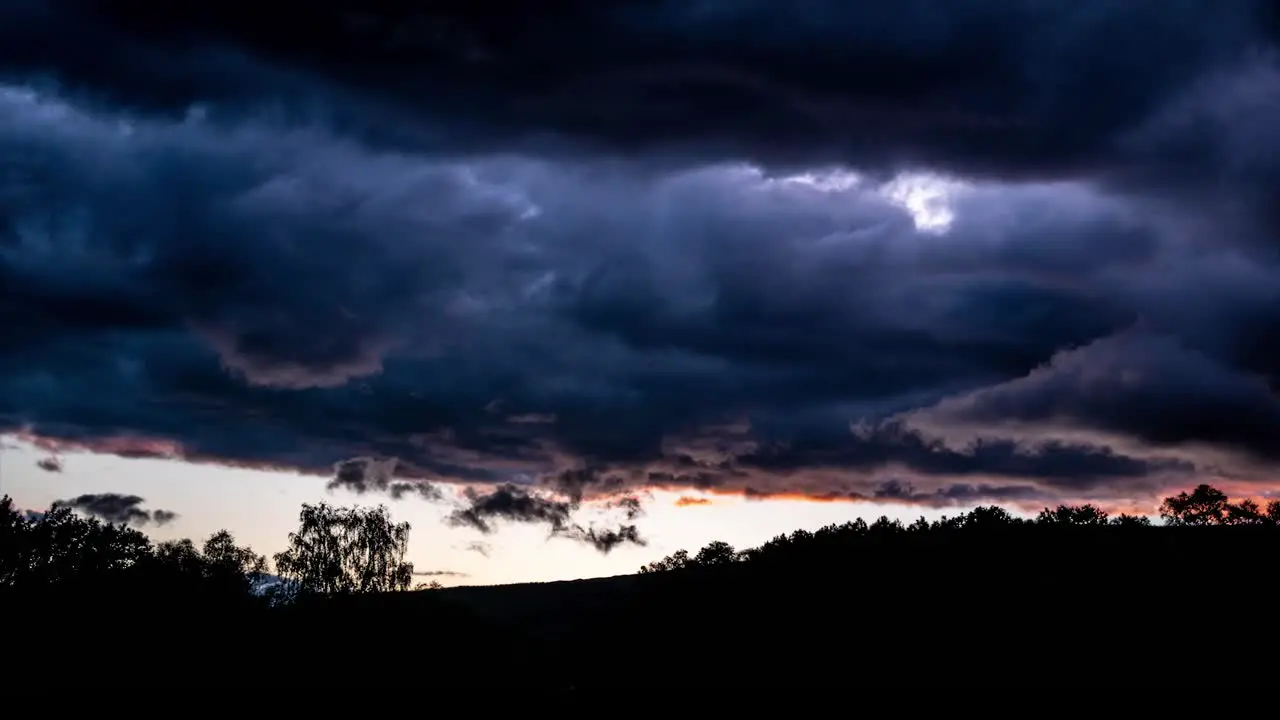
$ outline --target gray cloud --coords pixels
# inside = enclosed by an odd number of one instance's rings
[[[60,473],[64,469],[61,461],[57,456],[41,457],[36,463],[37,467],[47,472]]]
[[[647,545],[647,541],[641,537],[635,525],[623,525],[616,528],[585,528],[581,526],[575,525],[556,534],[564,538],[586,543],[603,554],[608,554],[621,545],[626,544],[631,544],[643,547]]]
[[[491,551],[491,546],[487,543],[479,541],[472,541],[462,546],[463,551],[475,552],[487,558]]]
[[[640,517],[645,513],[641,502],[639,498],[634,496],[627,496],[608,502],[608,508],[622,509],[626,520],[634,520]]]
[[[172,511],[161,509],[157,509],[152,511],[151,512],[151,521],[157,525],[163,525],[178,519],[178,514]]]
[[[429,571],[416,571],[412,574],[416,576],[429,577],[467,577],[468,573],[444,570],[433,570]]]
[[[583,485],[566,485],[573,496],[540,493],[514,484],[503,484],[485,494],[468,487],[464,492],[464,505],[454,510],[446,519],[446,523],[458,527],[469,527],[488,535],[495,531],[494,520],[518,523],[546,524],[550,530],[550,536],[571,540],[589,545],[603,554],[607,554],[622,544],[647,545],[635,525],[620,525],[615,528],[603,528],[572,522],[573,515],[581,508]],[[633,520],[644,514],[640,499],[631,495],[611,500],[604,504],[605,509],[621,510],[627,520]],[[565,472],[562,477],[579,478],[592,476],[591,472]],[[487,548],[476,550],[487,556]]]
[[[576,504],[534,494],[518,486],[506,484],[488,493],[482,493],[468,487],[465,492],[466,506],[455,511],[446,519],[449,524],[461,527],[470,527],[486,534],[494,532],[492,521],[496,519],[527,523],[546,523],[555,532],[562,532],[568,528],[570,515],[576,508]]]
[[[65,506],[112,523],[129,524],[141,526],[149,524],[164,525],[176,519],[178,515],[171,511],[162,509],[148,510],[141,507],[145,500],[137,495],[124,495],[112,493],[83,494],[73,498],[55,501],[55,506]]]
[[[329,490],[345,489],[357,494],[372,493],[384,493],[397,500],[409,495],[418,495],[428,500],[439,500],[442,496],[438,488],[427,482],[420,480],[413,481],[395,480],[397,460],[393,458],[380,459],[363,457],[346,460],[335,464],[334,475],[327,485]]]

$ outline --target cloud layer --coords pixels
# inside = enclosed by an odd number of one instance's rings
[[[513,19],[480,3],[388,4],[384,11],[280,2],[245,14],[240,5],[60,2],[8,2],[0,16],[0,426],[60,446],[331,474],[331,489],[441,500],[438,482],[474,484],[452,522],[486,533],[494,519],[531,520],[604,549],[640,536],[582,528],[570,515],[585,500],[657,487],[949,505],[996,501],[1037,505],[1072,499],[1139,503],[1206,475],[1265,491],[1274,471],[1280,370],[1280,68],[1277,18],[1268,2],[1011,2],[863,4],[816,0],[780,12],[771,2],[550,2],[540,15]]]

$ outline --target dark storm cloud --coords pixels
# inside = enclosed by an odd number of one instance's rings
[[[197,117],[171,122],[122,115],[13,87],[0,98],[6,151],[20,159],[7,191],[6,311],[29,330],[8,340],[2,410],[10,425],[101,447],[100,433],[140,436],[148,453],[322,471],[352,457],[397,458],[395,483],[364,461],[343,465],[333,487],[405,492],[408,482],[433,478],[494,483],[551,471],[553,488],[581,498],[580,479],[555,475],[558,454],[579,455],[593,467],[661,460],[665,439],[743,412],[783,419],[802,413],[871,417],[953,391],[1025,373],[1065,344],[1086,342],[1125,326],[1133,309],[1097,291],[1110,271],[1141,264],[1159,251],[1155,230],[1116,201],[1079,188],[979,188],[957,191],[957,220],[946,238],[922,232],[895,196],[902,187],[770,176],[747,167],[714,167],[642,181],[612,166],[557,166],[535,161],[491,160],[463,165],[378,153],[319,130],[252,122],[229,126]],[[1048,228],[1040,211],[1056,203],[1072,213]],[[1077,239],[1092,260],[1064,263]],[[607,492],[618,483],[605,471],[592,491]],[[1018,209],[983,223],[1001,202]]]
[[[946,506],[972,504],[994,501],[1014,502],[1021,501],[1044,502],[1047,496],[1034,487],[1025,485],[1006,485],[1002,486],[959,484],[951,485],[924,492],[917,490],[911,483],[894,480],[890,480],[876,486],[873,492],[864,499],[938,506]]]
[[[330,488],[404,496],[449,480],[497,486],[495,493],[473,493],[454,521],[486,532],[494,519],[538,521],[566,534],[580,504],[653,486],[934,503],[1146,492],[1173,476],[1220,470],[1264,479],[1280,374],[1279,139],[1277,19],[1264,2],[709,2],[549,2],[530,15],[495,12],[489,3],[360,4],[7,2],[0,14],[0,427],[60,447],[332,474]]]
[[[176,519],[178,515],[174,512],[162,509],[148,510],[141,507],[145,499],[135,495],[124,495],[113,493],[85,494],[73,498],[55,501],[55,505],[68,507],[112,523],[131,524],[140,526],[152,523],[163,525]]]
[[[1140,460],[1115,453],[1109,448],[1049,441],[1038,445],[1028,445],[1005,439],[980,438],[966,447],[953,448],[942,441],[905,426],[901,421],[889,421],[877,425],[822,437],[814,432],[796,441],[767,446],[736,457],[737,465],[775,472],[787,472],[817,466],[855,470],[902,468],[919,474],[945,477],[982,475],[1040,479],[1044,484],[1086,486],[1123,478],[1141,478],[1157,472],[1191,471],[1192,467],[1184,462],[1173,460]]]
[[[418,495],[429,500],[437,500],[441,498],[440,491],[428,482],[420,480],[410,481],[395,479],[397,460],[393,458],[381,459],[364,457],[350,459],[337,463],[334,468],[334,475],[327,485],[329,490],[345,489],[357,494],[372,493],[384,493],[397,500],[410,495]]]
[[[507,484],[486,493],[479,492],[472,488],[466,488],[464,495],[467,505],[451,513],[447,519],[448,524],[461,527],[470,527],[487,534],[494,531],[492,520],[502,520],[525,523],[546,523],[554,533],[568,530],[570,515],[577,508],[573,503],[535,494],[519,486]]]
[[[468,487],[463,494],[464,505],[456,509],[446,517],[446,523],[456,527],[469,527],[488,535],[495,531],[494,520],[519,523],[548,525],[551,536],[584,543],[605,554],[624,544],[647,545],[635,525],[620,525],[615,528],[603,528],[572,522],[572,518],[581,507],[581,494],[569,497],[542,493],[512,484],[503,484],[486,493]],[[631,495],[612,500],[604,504],[603,509],[621,510],[627,521],[633,520],[644,514],[640,499]],[[577,477],[585,477],[590,473],[578,473]]]
[[[521,13],[492,2],[378,3],[226,3],[96,2],[10,2],[0,63],[17,71],[54,73],[66,82],[108,90],[117,100],[167,108],[198,101],[244,103],[284,97],[298,106],[314,82],[434,129],[424,136],[453,147],[500,150],[541,141],[632,153],[666,151],[814,163],[842,161],[868,166],[913,163],[1002,176],[1076,172],[1114,163],[1123,137],[1193,83],[1275,41],[1274,9],[1266,0],[1229,0],[1214,3],[1141,0],[1067,3],[1012,0],[942,3],[917,0],[888,4],[816,0],[800,3],[553,0]]]
[[[1112,433],[1137,439],[1154,446],[1175,447],[1195,442],[1234,449],[1271,463],[1280,458],[1276,440],[1280,435],[1280,401],[1263,378],[1231,369],[1172,337],[1134,332],[1098,341],[1088,346],[1060,354],[1053,361],[1025,377],[945,401],[918,414],[927,424],[930,420],[981,427],[993,432],[1000,424],[1061,429],[1066,427]]]
[[[546,479],[545,484],[555,492],[564,496],[574,503],[579,503],[588,495],[606,496],[615,494],[626,488],[626,480],[618,475],[609,474],[607,470],[595,467],[569,468]],[[639,510],[639,500],[635,498],[623,498],[613,501],[616,506],[626,508],[629,513],[632,509]]]
[[[578,524],[557,533],[557,536],[587,544],[603,554],[607,554],[623,544],[631,544],[643,547],[647,545],[647,541],[643,539],[635,525],[623,525],[616,528],[584,528]]]

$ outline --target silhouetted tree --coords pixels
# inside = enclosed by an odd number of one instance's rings
[[[292,582],[298,593],[334,595],[408,590],[412,579],[413,565],[404,561],[410,528],[409,522],[393,523],[385,506],[366,508],[336,508],[323,502],[316,505],[304,504],[301,511],[299,529],[289,535],[289,548],[275,556],[276,571],[280,576]]]
[[[1151,520],[1145,516],[1136,516],[1122,513],[1109,519],[1109,525],[1123,527],[1151,527]]]
[[[226,530],[221,530],[208,537],[203,547],[203,555],[207,563],[206,572],[211,579],[238,589],[251,590],[254,584],[266,575],[267,559],[247,546],[237,546],[233,535]]]
[[[646,573],[663,572],[681,569],[688,567],[691,563],[687,550],[681,549],[674,553],[660,560],[647,564],[640,569],[640,573]]]
[[[1040,524],[1057,525],[1074,525],[1095,526],[1108,524],[1109,518],[1108,514],[1092,504],[1087,504],[1076,506],[1060,505],[1053,510],[1043,509],[1035,521]]]
[[[961,518],[961,527],[968,529],[997,529],[1013,525],[1021,524],[1021,520],[1013,516],[1006,510],[997,506],[980,506]]]
[[[179,578],[203,578],[205,561],[191,539],[180,539],[166,541],[159,543],[155,546],[151,560],[157,573],[164,573],[170,575],[175,581]]]
[[[721,541],[713,541],[701,549],[695,556],[690,557],[687,551],[683,549],[677,551],[671,555],[642,567],[639,572],[644,574],[677,570],[695,567],[706,567],[730,564],[748,559],[746,554],[737,552],[731,544]]]
[[[255,597],[257,581],[265,575],[266,560],[247,547],[237,546],[232,535],[225,529],[210,536],[200,550],[191,539],[170,540],[156,544],[150,557],[143,560],[140,566],[143,579],[153,587],[153,592],[167,594],[184,593],[193,597],[201,596],[208,602],[228,602]]]
[[[1247,498],[1237,503],[1227,503],[1223,520],[1223,524],[1232,525],[1264,525],[1272,523],[1265,513],[1254,500]]]
[[[962,528],[967,524],[968,517],[965,513],[954,517],[944,516],[930,525],[930,530],[935,532],[937,531],[958,530]]]
[[[105,523],[93,518],[81,517],[65,506],[54,506],[33,522],[23,520],[27,523],[18,542],[19,550],[11,579],[14,584],[35,585],[52,585],[74,580],[87,580],[130,569],[151,556],[152,548],[149,539],[139,531],[125,526]]]
[[[867,529],[871,532],[882,534],[894,534],[906,531],[900,520],[892,520],[886,516],[881,516]]]
[[[15,507],[12,499],[6,495],[0,501],[0,587],[12,586],[17,583],[26,560],[24,556],[24,546],[29,523]]]
[[[1197,526],[1223,524],[1228,511],[1228,498],[1225,493],[1206,484],[1200,484],[1189,494],[1185,492],[1165,499],[1161,506],[1161,515],[1170,525]]]
[[[692,561],[697,565],[702,567],[728,564],[738,561],[738,556],[733,546],[723,541],[713,541],[699,551]]]
[[[923,515],[906,527],[909,532],[917,533],[926,532],[931,529],[931,524]]]
[[[0,505],[0,586],[20,586],[30,589],[41,587],[52,588],[71,582],[110,582],[116,587],[128,586],[153,592],[178,591],[248,596],[253,593],[253,583],[265,570],[265,559],[246,547],[238,547],[229,533],[222,530],[208,539],[202,552],[189,540],[171,540],[154,545],[139,530],[76,514],[67,506],[56,506],[43,513],[19,513],[7,496]]]

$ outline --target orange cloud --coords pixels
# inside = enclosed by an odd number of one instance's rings
[[[709,491],[717,495],[729,495],[744,498],[748,500],[769,500],[811,502],[815,503],[856,502],[860,499],[847,494],[833,493],[812,494],[794,491],[762,491],[749,487],[747,488],[728,488],[724,489],[714,488]]]
[[[713,504],[711,500],[704,498],[700,498],[688,496],[681,496],[676,500],[675,505],[677,507],[684,507],[710,505]]]

